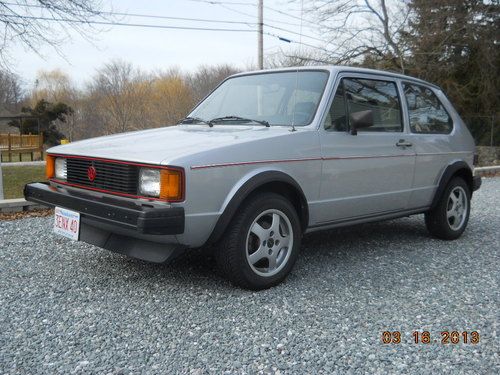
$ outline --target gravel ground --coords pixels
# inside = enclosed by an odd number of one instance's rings
[[[499,372],[499,343],[497,325],[499,320],[500,178],[483,180],[483,188],[475,195],[469,227],[461,239],[450,243],[428,237],[422,216],[329,231],[306,236],[300,257],[292,274],[285,283],[270,290],[254,293],[234,288],[216,274],[213,263],[195,252],[170,265],[154,265],[130,259],[81,243],[72,243],[51,234],[51,218],[29,218],[13,221],[0,221],[0,374],[77,373],[101,374],[246,373],[336,374],[355,373],[459,373],[490,374]],[[480,344],[440,344],[442,330],[479,331]],[[402,332],[402,344],[382,344],[380,335],[386,330]],[[414,330],[431,332],[431,344],[412,344]]]

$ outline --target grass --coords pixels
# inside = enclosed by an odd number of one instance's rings
[[[30,182],[45,181],[45,166],[10,166],[2,168],[3,176],[3,180],[4,198],[7,199],[22,198],[24,185]]]

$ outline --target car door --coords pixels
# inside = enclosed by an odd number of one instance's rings
[[[408,111],[410,138],[416,154],[415,173],[413,191],[410,201],[412,207],[426,207],[430,206],[442,174],[447,166],[453,162],[468,157],[472,157],[470,150],[466,150],[460,142],[453,139],[452,133],[454,126],[453,119],[438,96],[439,92],[433,88],[418,83],[403,81],[402,85],[404,100]]]
[[[408,131],[401,108],[401,102],[397,80],[389,77],[360,74],[346,75],[340,74],[331,101],[330,109],[326,114],[319,132],[323,164],[319,199],[316,209],[317,225],[360,219],[406,210],[411,193],[415,162],[415,154],[411,143],[406,140]],[[372,127],[357,131],[357,136],[350,133],[349,115],[359,111],[372,110],[374,122]]]

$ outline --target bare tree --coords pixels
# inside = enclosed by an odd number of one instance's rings
[[[151,122],[150,127],[157,127],[167,125],[174,125],[181,119],[185,117],[194,104],[193,97],[193,93],[187,81],[186,76],[181,73],[178,69],[171,69],[160,73],[152,79],[151,85],[150,96],[147,101],[148,115]]]
[[[6,110],[12,112],[16,112],[20,109],[21,101],[23,96],[23,92],[21,86],[20,78],[16,74],[9,72],[0,70],[0,113]]]
[[[76,101],[78,94],[77,90],[68,74],[59,69],[49,70],[51,71],[43,70],[38,71],[33,91],[31,95],[32,102],[37,103],[40,99],[44,99],[50,102],[63,102],[72,105]]]
[[[272,54],[266,55],[265,67],[269,69],[275,68],[300,66],[319,65],[331,64],[335,63],[327,57],[315,51],[307,50],[300,48],[290,52],[286,52],[282,50]]]
[[[89,95],[95,100],[96,106],[94,110],[98,111],[102,117],[102,124],[105,128],[107,133],[121,132],[143,128],[148,126],[147,121],[144,121],[146,113],[146,104],[151,84],[151,80],[129,63],[117,60],[106,64],[99,70],[89,86]]]
[[[42,100],[52,103],[63,103],[69,106],[72,110],[63,115],[60,119],[56,119],[54,123],[57,129],[65,133],[70,140],[74,140],[75,121],[80,115],[80,93],[73,83],[68,74],[59,69],[49,71],[45,70],[38,71],[34,86],[30,96],[30,106],[34,107]]]
[[[408,8],[408,1],[388,0],[314,0],[305,6],[305,13],[313,18],[316,25],[326,41],[324,54],[320,60],[332,62],[336,64],[359,64],[368,56],[377,59],[389,60],[393,68],[404,72],[405,68],[404,58],[406,49],[403,44],[403,36],[407,26]]]
[[[59,45],[70,36],[70,30],[75,31],[85,37],[90,38],[89,31],[95,32],[89,21],[104,18],[105,13],[101,11],[102,5],[100,0],[0,0],[0,57],[2,65],[6,65],[10,45],[17,42],[21,43],[28,49],[38,53],[41,45],[50,45],[58,50]]]
[[[189,85],[193,93],[193,100],[197,102],[205,97],[209,93],[223,80],[229,76],[238,72],[239,71],[232,66],[224,64],[225,65],[209,66],[202,66],[197,69],[197,71],[188,77]]]
[[[75,88],[69,76],[59,70],[39,72],[34,88],[30,92],[30,102],[35,103],[45,100],[69,104],[73,110],[60,129],[75,140],[133,130],[159,127],[174,124],[187,115],[196,102],[205,96],[227,76],[236,72],[234,68],[228,65],[200,67],[194,74],[186,74],[175,68],[146,74],[125,61],[115,60],[103,65],[82,90]]]
[[[75,119],[73,133],[73,138],[74,140],[90,138],[110,134],[110,130],[106,129],[104,115],[103,117],[100,98],[87,92],[85,92],[79,101],[75,110]]]

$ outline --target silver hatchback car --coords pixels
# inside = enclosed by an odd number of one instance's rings
[[[117,252],[153,262],[164,262],[189,249],[212,243],[220,269],[235,285],[256,290],[270,287],[281,282],[291,270],[299,254],[302,235],[307,232],[425,213],[425,222],[432,236],[448,240],[457,239],[467,227],[472,193],[480,187],[481,178],[473,176],[474,142],[466,126],[440,88],[412,77],[380,71],[336,66],[271,70],[239,74],[228,78],[194,108],[188,117],[175,126],[121,134],[81,141],[48,149],[47,166],[48,183],[32,183],[25,187],[25,199],[55,207],[54,231],[75,240],[80,240]]]

